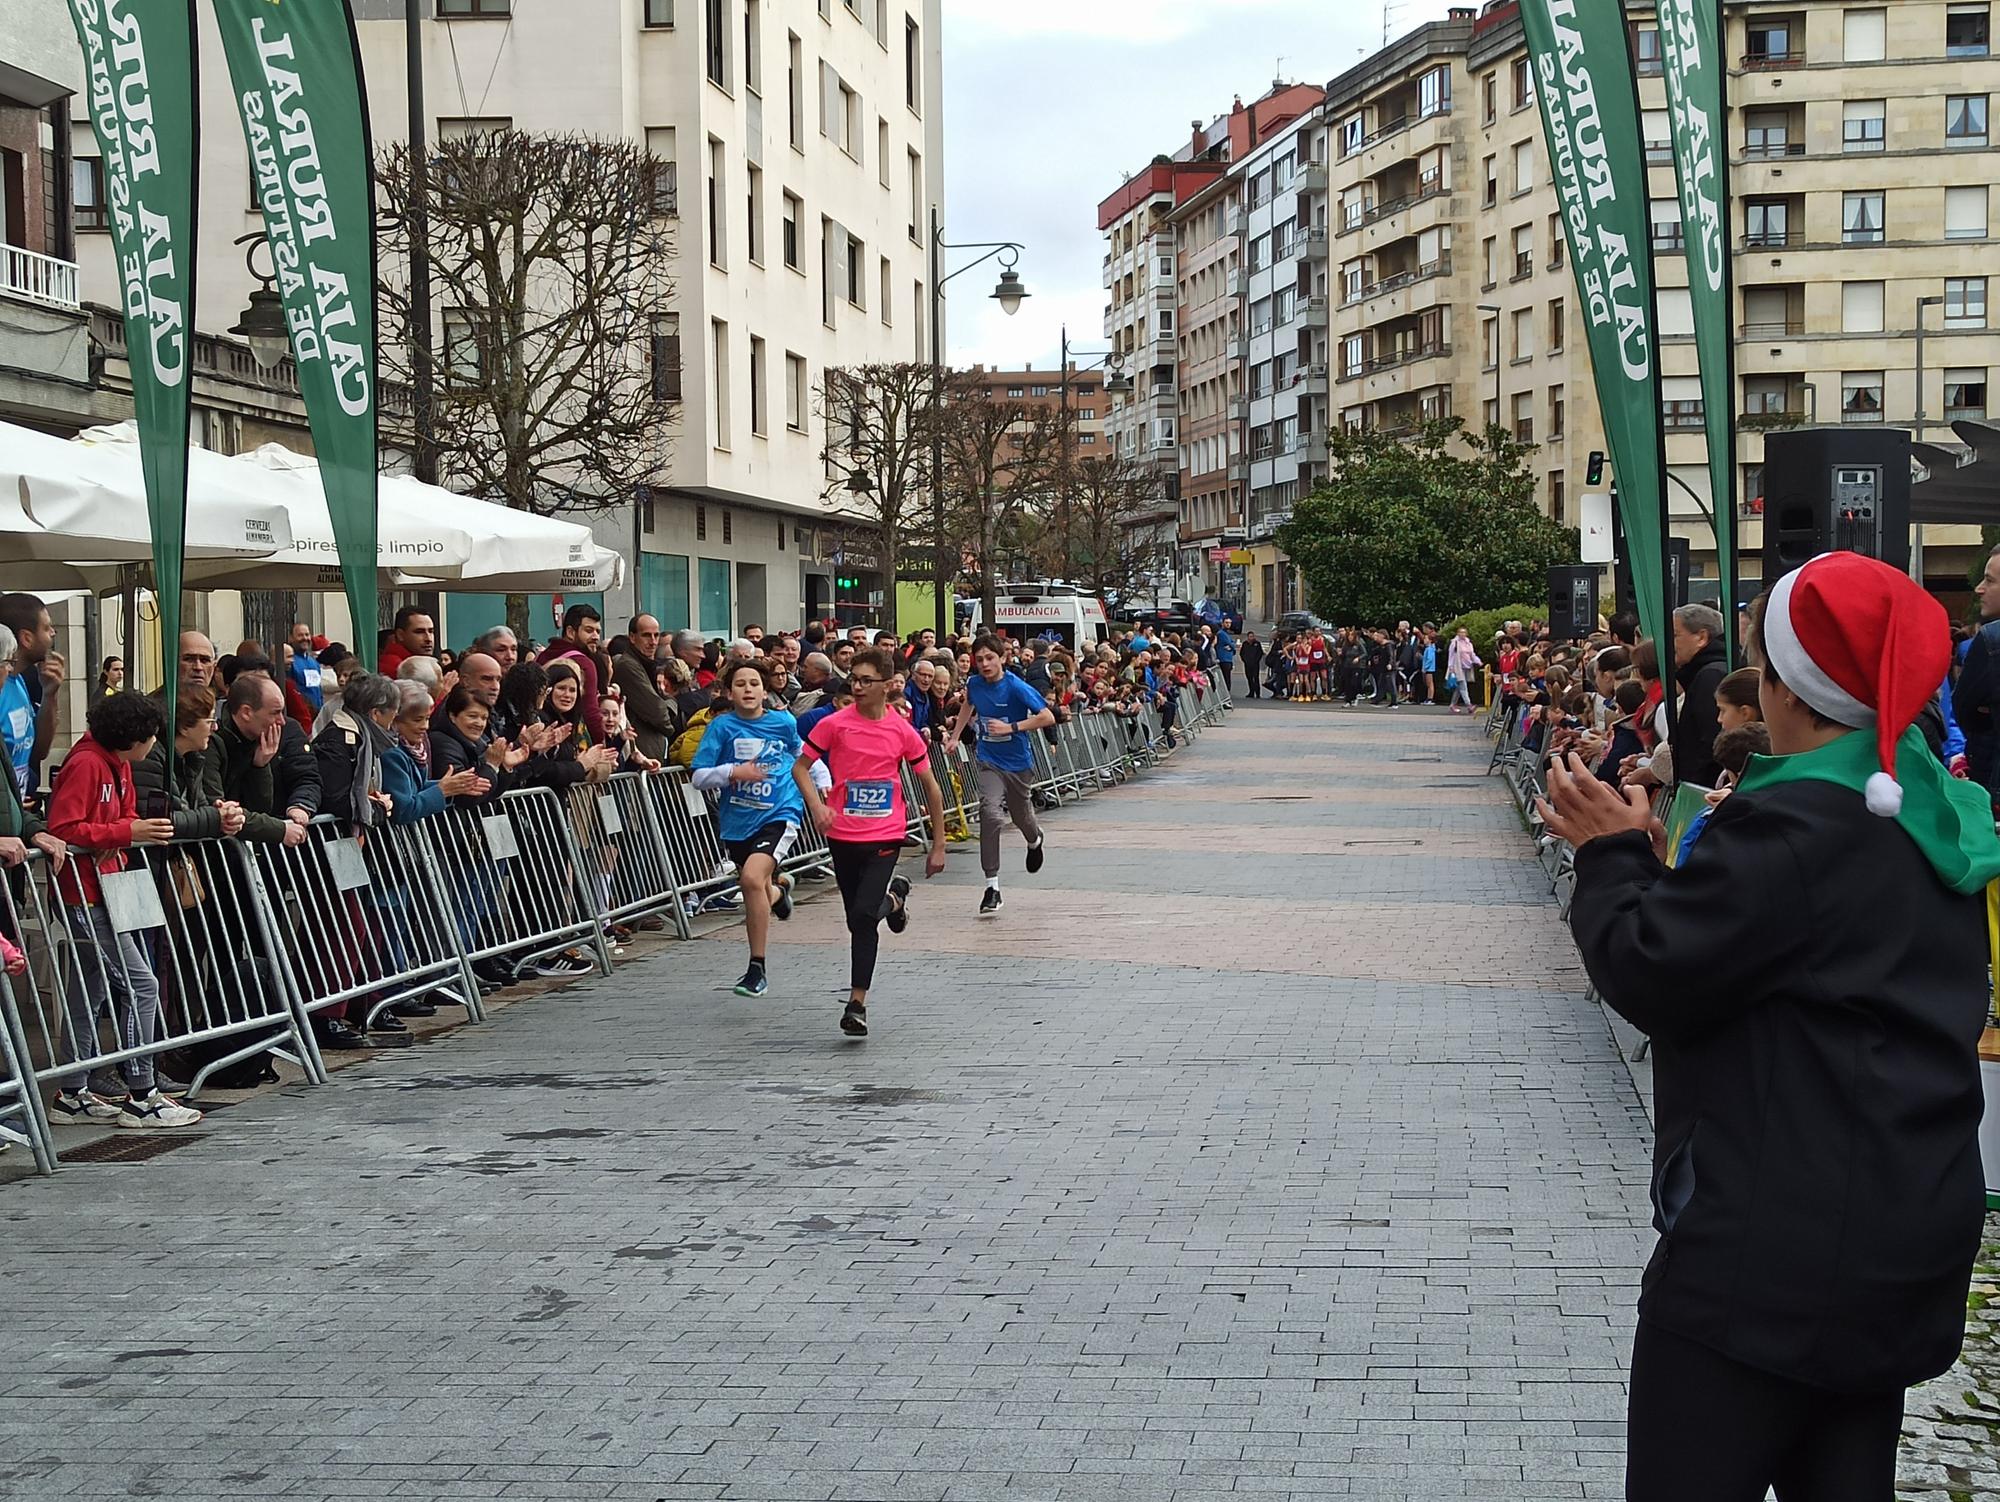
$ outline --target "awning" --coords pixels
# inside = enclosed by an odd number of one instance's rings
[[[1913,484],[1911,492],[1911,521],[1926,524],[2000,525],[2000,428],[1968,421],[1953,422],[1952,431],[1968,446],[1968,454],[1924,442],[1912,445],[1913,458],[1927,470],[1929,475]]]

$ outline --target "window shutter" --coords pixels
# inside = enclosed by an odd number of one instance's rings
[[[653,334],[651,340],[653,396],[655,400],[661,402],[679,402],[682,398],[682,379],[680,338],[679,334]]]

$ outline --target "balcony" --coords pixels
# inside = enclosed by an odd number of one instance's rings
[[[1801,426],[1807,421],[1808,414],[1802,410],[1772,408],[1742,413],[1737,420],[1739,428],[1746,431],[1763,431]]]
[[[1745,160],[1778,159],[1803,156],[1807,153],[1805,143],[1779,140],[1755,142],[1746,142],[1742,154]]]
[[[1803,48],[1790,48],[1785,50],[1759,50],[1744,54],[1741,60],[1742,69],[1747,72],[1763,72],[1802,67],[1807,59]]]
[[[1247,272],[1239,269],[1229,274],[1226,283],[1226,290],[1229,297],[1239,300],[1246,298],[1249,292],[1249,278]]]
[[[1329,171],[1328,164],[1322,161],[1309,161],[1303,165],[1298,174],[1295,185],[1298,190],[1310,192],[1324,192],[1329,186]]]
[[[1435,357],[1448,356],[1451,352],[1451,345],[1439,342],[1401,348],[1374,357],[1364,362],[1359,374],[1372,374]]]
[[[1296,373],[1293,379],[1294,386],[1301,388],[1308,394],[1324,394],[1327,388],[1328,378],[1328,366],[1322,363],[1314,363],[1306,366]]]
[[[1803,242],[1803,235],[1786,229],[1766,229],[1746,233],[1742,238],[1744,249],[1783,249],[1797,246]]]
[[[1301,307],[1303,316],[1308,325],[1324,327],[1328,323],[1330,312],[1330,299],[1324,296],[1311,296],[1301,300]]]
[[[1328,253],[1328,232],[1324,226],[1310,226],[1302,232],[1295,243],[1295,249],[1308,260],[1326,260]]]
[[[1359,226],[1370,225],[1416,205],[1428,199],[1443,196],[1447,191],[1441,184],[1426,188],[1420,187],[1418,191],[1382,202],[1367,210],[1360,217]]]
[[[1803,336],[1805,320],[1801,317],[1788,317],[1780,320],[1746,321],[1741,328],[1741,337],[1748,339],[1771,339]]]
[[[10,245],[0,246],[0,294],[43,305],[68,310],[79,310],[78,265],[74,262],[47,256]]]

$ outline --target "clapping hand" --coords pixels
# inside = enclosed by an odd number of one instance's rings
[[[1579,757],[1572,754],[1549,765],[1547,795],[1536,800],[1547,830],[1577,849],[1595,838],[1631,831],[1649,832],[1658,851],[1664,843],[1665,829],[1652,815],[1650,800],[1637,788],[1613,789],[1589,772]]]

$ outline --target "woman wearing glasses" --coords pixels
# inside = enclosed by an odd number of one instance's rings
[[[945,863],[942,792],[929,768],[925,739],[900,715],[889,712],[890,685],[896,671],[891,651],[876,646],[856,653],[848,679],[855,702],[813,725],[792,768],[794,780],[816,826],[827,838],[851,936],[851,992],[841,1020],[842,1031],[854,1037],[867,1036],[866,1004],[878,950],[878,926],[885,917],[893,933],[907,927],[909,882],[894,872],[909,823],[901,782],[904,764],[908,763],[925,792],[930,843],[925,875],[938,875]],[[811,779],[810,764],[825,761],[833,785],[825,800]]]

